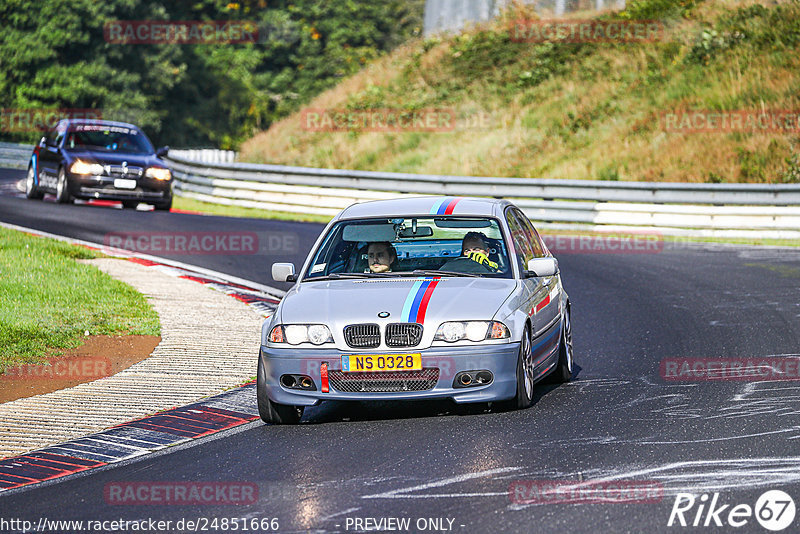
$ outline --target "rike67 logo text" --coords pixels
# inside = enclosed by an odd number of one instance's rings
[[[722,504],[719,493],[714,493],[712,497],[705,493],[699,496],[688,493],[677,493],[667,525],[671,527],[676,526],[708,527],[713,526],[720,527],[725,526],[740,528],[750,523],[753,518],[764,528],[771,531],[782,531],[791,525],[795,519],[796,509],[795,504],[791,496],[781,490],[771,490],[762,494],[756,501],[754,506],[747,504]]]

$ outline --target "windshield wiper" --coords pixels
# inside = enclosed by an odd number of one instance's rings
[[[319,277],[308,277],[303,280],[304,281],[333,280],[346,279],[356,279],[392,277],[397,275],[397,273],[387,272],[383,273],[332,273],[328,275]]]
[[[371,275],[364,273],[332,273],[324,276],[316,277],[308,277],[304,278],[304,281],[311,281],[347,279],[357,279],[366,278]]]
[[[442,270],[414,270],[413,274],[417,275],[432,276],[436,276],[440,275],[443,276],[466,277],[481,277],[481,274]]]

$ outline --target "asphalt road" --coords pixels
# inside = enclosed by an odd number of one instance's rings
[[[54,483],[0,496],[0,518],[79,520],[149,519],[175,521],[218,518],[223,518],[278,519],[281,532],[353,532],[377,525],[365,519],[409,518],[411,531],[462,532],[629,532],[705,531],[768,532],[751,516],[736,530],[726,523],[733,505],[754,505],[763,492],[777,488],[800,500],[800,389],[797,381],[667,381],[661,375],[662,360],[670,358],[757,358],[800,353],[800,253],[779,249],[685,245],[647,254],[563,254],[559,258],[564,284],[572,299],[577,378],[568,385],[538,387],[535,406],[525,411],[466,413],[447,402],[322,405],[306,411],[301,425],[292,427],[267,426],[258,422],[186,445]],[[196,231],[278,232],[297,235],[298,247],[293,253],[246,255],[175,255],[175,259],[264,283],[272,260],[299,261],[320,230],[320,225],[145,212],[29,201],[11,194],[8,182],[22,173],[8,171],[0,176],[0,220],[101,243],[107,232]],[[160,506],[110,506],[103,498],[106,484],[129,481],[148,482],[206,481],[251,482],[260,486],[257,503],[248,505]],[[647,503],[519,503],[509,496],[510,487],[531,488],[530,483],[599,479],[657,488]],[[666,526],[679,492],[694,492],[699,501],[683,515],[690,526],[702,505],[698,528]],[[718,517],[724,527],[703,526],[714,493],[718,491],[717,506],[729,505]],[[798,531],[799,518],[785,532]]]

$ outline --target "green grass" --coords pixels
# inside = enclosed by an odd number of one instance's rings
[[[208,215],[215,215],[232,217],[285,220],[326,223],[332,219],[332,216],[295,213],[225,205],[209,203],[186,197],[180,197],[176,195],[173,200],[173,208],[179,210],[192,211]]]
[[[800,138],[797,131],[715,132],[666,131],[660,114],[680,110],[798,110],[800,104],[800,0],[764,3],[753,0],[630,0],[626,11],[588,15],[607,19],[658,20],[664,23],[663,41],[637,43],[515,43],[503,19],[457,34],[410,41],[309,103],[308,108],[353,110],[383,108],[411,110],[450,108],[463,120],[450,132],[317,132],[304,129],[300,114],[276,122],[241,146],[241,161],[316,167],[454,175],[683,182],[800,182]],[[526,17],[512,12],[505,15],[508,21]]]
[[[143,296],[128,285],[114,279],[93,266],[80,263],[74,260],[95,258],[101,255],[85,248],[0,227],[0,373],[15,365],[40,362],[60,349],[67,349],[79,346],[86,330],[92,335],[160,335],[160,319]]]

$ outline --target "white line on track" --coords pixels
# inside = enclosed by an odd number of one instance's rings
[[[403,488],[382,493],[362,496],[363,499],[378,498],[418,498],[437,497],[441,495],[404,495],[410,492],[445,486],[478,478],[490,476],[497,474],[518,471],[522,469],[521,467],[506,467],[471,473],[464,474],[406,488]],[[443,496],[449,497],[453,495],[448,494]],[[461,493],[456,496],[463,496]],[[496,493],[491,494],[496,496]]]

